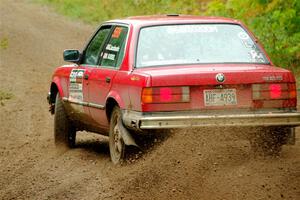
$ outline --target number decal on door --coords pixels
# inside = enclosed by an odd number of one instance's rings
[[[83,69],[73,69],[70,74],[69,94],[69,101],[76,102],[83,102],[83,77],[85,70]]]

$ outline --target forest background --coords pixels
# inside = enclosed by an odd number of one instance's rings
[[[220,16],[234,18],[240,20],[245,23],[261,42],[275,65],[291,70],[295,73],[299,87],[300,79],[300,0],[35,0],[35,1],[52,6],[60,13],[75,19],[79,19],[90,24],[100,24],[101,22],[109,19],[122,18],[129,16],[163,14],[187,14],[205,16]]]

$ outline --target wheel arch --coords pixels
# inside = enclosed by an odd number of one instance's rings
[[[56,78],[54,78],[51,84],[50,89],[50,97],[49,101],[52,103],[55,103],[55,99],[56,99],[57,92],[59,92],[60,96],[63,97],[64,95],[63,96],[63,91],[59,83],[59,80]]]
[[[56,84],[57,83],[52,82],[50,88],[50,96],[49,103],[53,103],[54,104],[56,100],[56,96],[58,92],[58,88]]]
[[[120,95],[115,91],[111,91],[108,95],[108,97],[107,97],[105,106],[107,118],[109,122],[110,120],[111,114],[113,110],[114,106],[118,106],[121,108],[119,109],[124,109],[124,105],[125,106],[123,101]]]
[[[119,106],[118,102],[112,97],[111,97],[107,98],[107,99],[105,107],[106,109],[106,114],[108,122],[110,122],[111,116],[113,109],[115,106]]]

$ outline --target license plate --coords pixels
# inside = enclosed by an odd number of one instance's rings
[[[222,106],[231,105],[235,105],[237,104],[236,89],[213,89],[211,90],[204,90],[204,100],[205,106]]]

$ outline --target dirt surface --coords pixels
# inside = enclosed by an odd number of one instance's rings
[[[300,199],[300,131],[297,129],[297,144],[293,146],[285,146],[280,156],[275,158],[257,158],[252,155],[248,141],[238,136],[238,131],[218,129],[210,130],[201,129],[192,131],[188,130],[174,134],[163,143],[158,144],[141,158],[132,163],[128,163],[122,166],[115,166],[110,162],[107,138],[90,134],[80,133],[76,148],[72,150],[62,151],[55,148],[53,140],[53,117],[48,112],[46,97],[52,72],[57,65],[62,64],[62,50],[68,48],[80,48],[95,28],[78,22],[72,21],[56,14],[47,8],[32,4],[24,0],[0,0],[1,23],[0,34],[1,41],[6,41],[6,47],[1,47],[0,52],[1,69],[0,84],[0,90],[14,94],[12,99],[3,101],[0,110],[0,199],[231,199]]]

